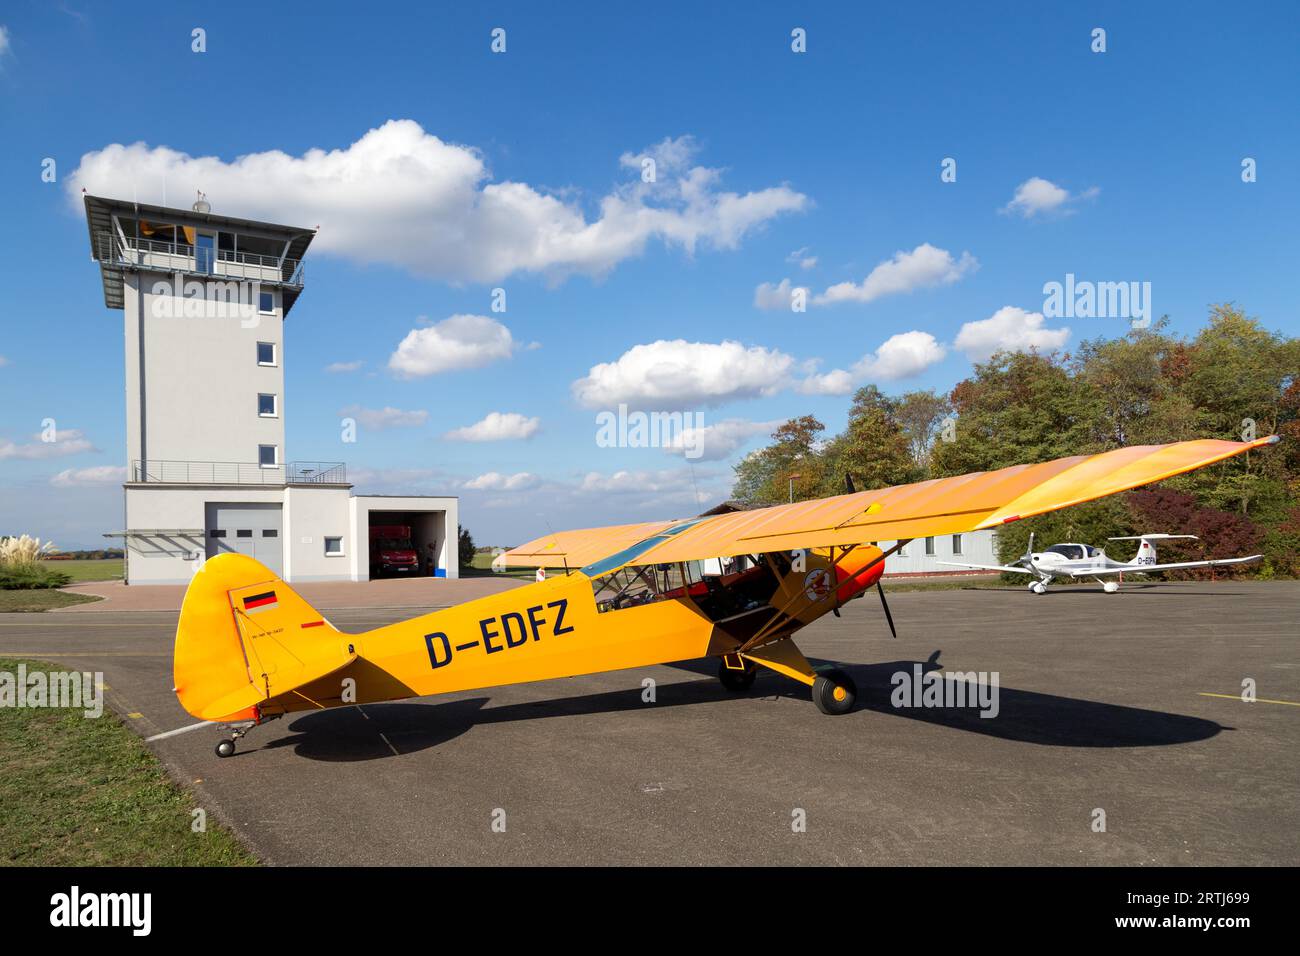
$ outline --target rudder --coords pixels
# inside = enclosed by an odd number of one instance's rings
[[[174,690],[186,711],[201,719],[227,721],[258,718],[258,705],[350,664],[357,657],[347,636],[333,627],[324,617],[265,566],[245,555],[226,553],[210,558],[191,580],[182,606],[174,649]]]

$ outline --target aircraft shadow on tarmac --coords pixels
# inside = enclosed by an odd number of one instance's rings
[[[940,669],[937,650],[927,662],[904,660],[863,665],[837,664],[852,676],[859,689],[858,709],[845,717],[826,717],[814,711],[805,688],[777,675],[761,673],[747,696],[771,700],[794,699],[806,705],[809,720],[871,720],[877,714],[903,718],[1020,743],[1054,746],[1094,748],[1165,746],[1205,740],[1228,728],[1201,718],[1004,687],[999,688],[997,717],[982,718],[977,708],[896,708],[891,704],[892,676],[900,671],[912,674],[917,663],[926,671]],[[485,708],[491,697],[482,696],[426,703],[398,702],[332,709],[288,717],[288,735],[265,741],[264,749],[293,746],[299,756],[322,761],[353,761],[381,759],[439,746],[478,725],[566,716],[597,715],[694,705],[719,704],[735,698],[716,681],[716,665],[711,659],[671,665],[710,679],[657,684],[655,705],[644,704],[639,678],[621,690]],[[866,733],[888,733],[889,725],[881,722]]]

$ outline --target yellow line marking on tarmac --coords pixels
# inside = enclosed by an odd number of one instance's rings
[[[1254,702],[1276,704],[1300,707],[1300,702],[1292,701],[1270,699],[1256,698]],[[1204,696],[1218,698],[1236,700],[1245,702],[1239,693],[1235,695],[1200,692],[1199,696]]]
[[[131,712],[126,715],[130,718],[135,719],[139,719],[143,718],[143,714],[139,712]]]

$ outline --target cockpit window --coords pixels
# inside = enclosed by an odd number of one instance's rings
[[[1070,544],[1061,544],[1052,546],[1045,550],[1050,553],[1056,553],[1070,560],[1078,560],[1084,557],[1082,546]]]

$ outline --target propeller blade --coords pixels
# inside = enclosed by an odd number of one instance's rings
[[[897,633],[889,606],[882,586],[877,579],[877,587],[878,591],[891,633],[895,640],[897,637]]]

